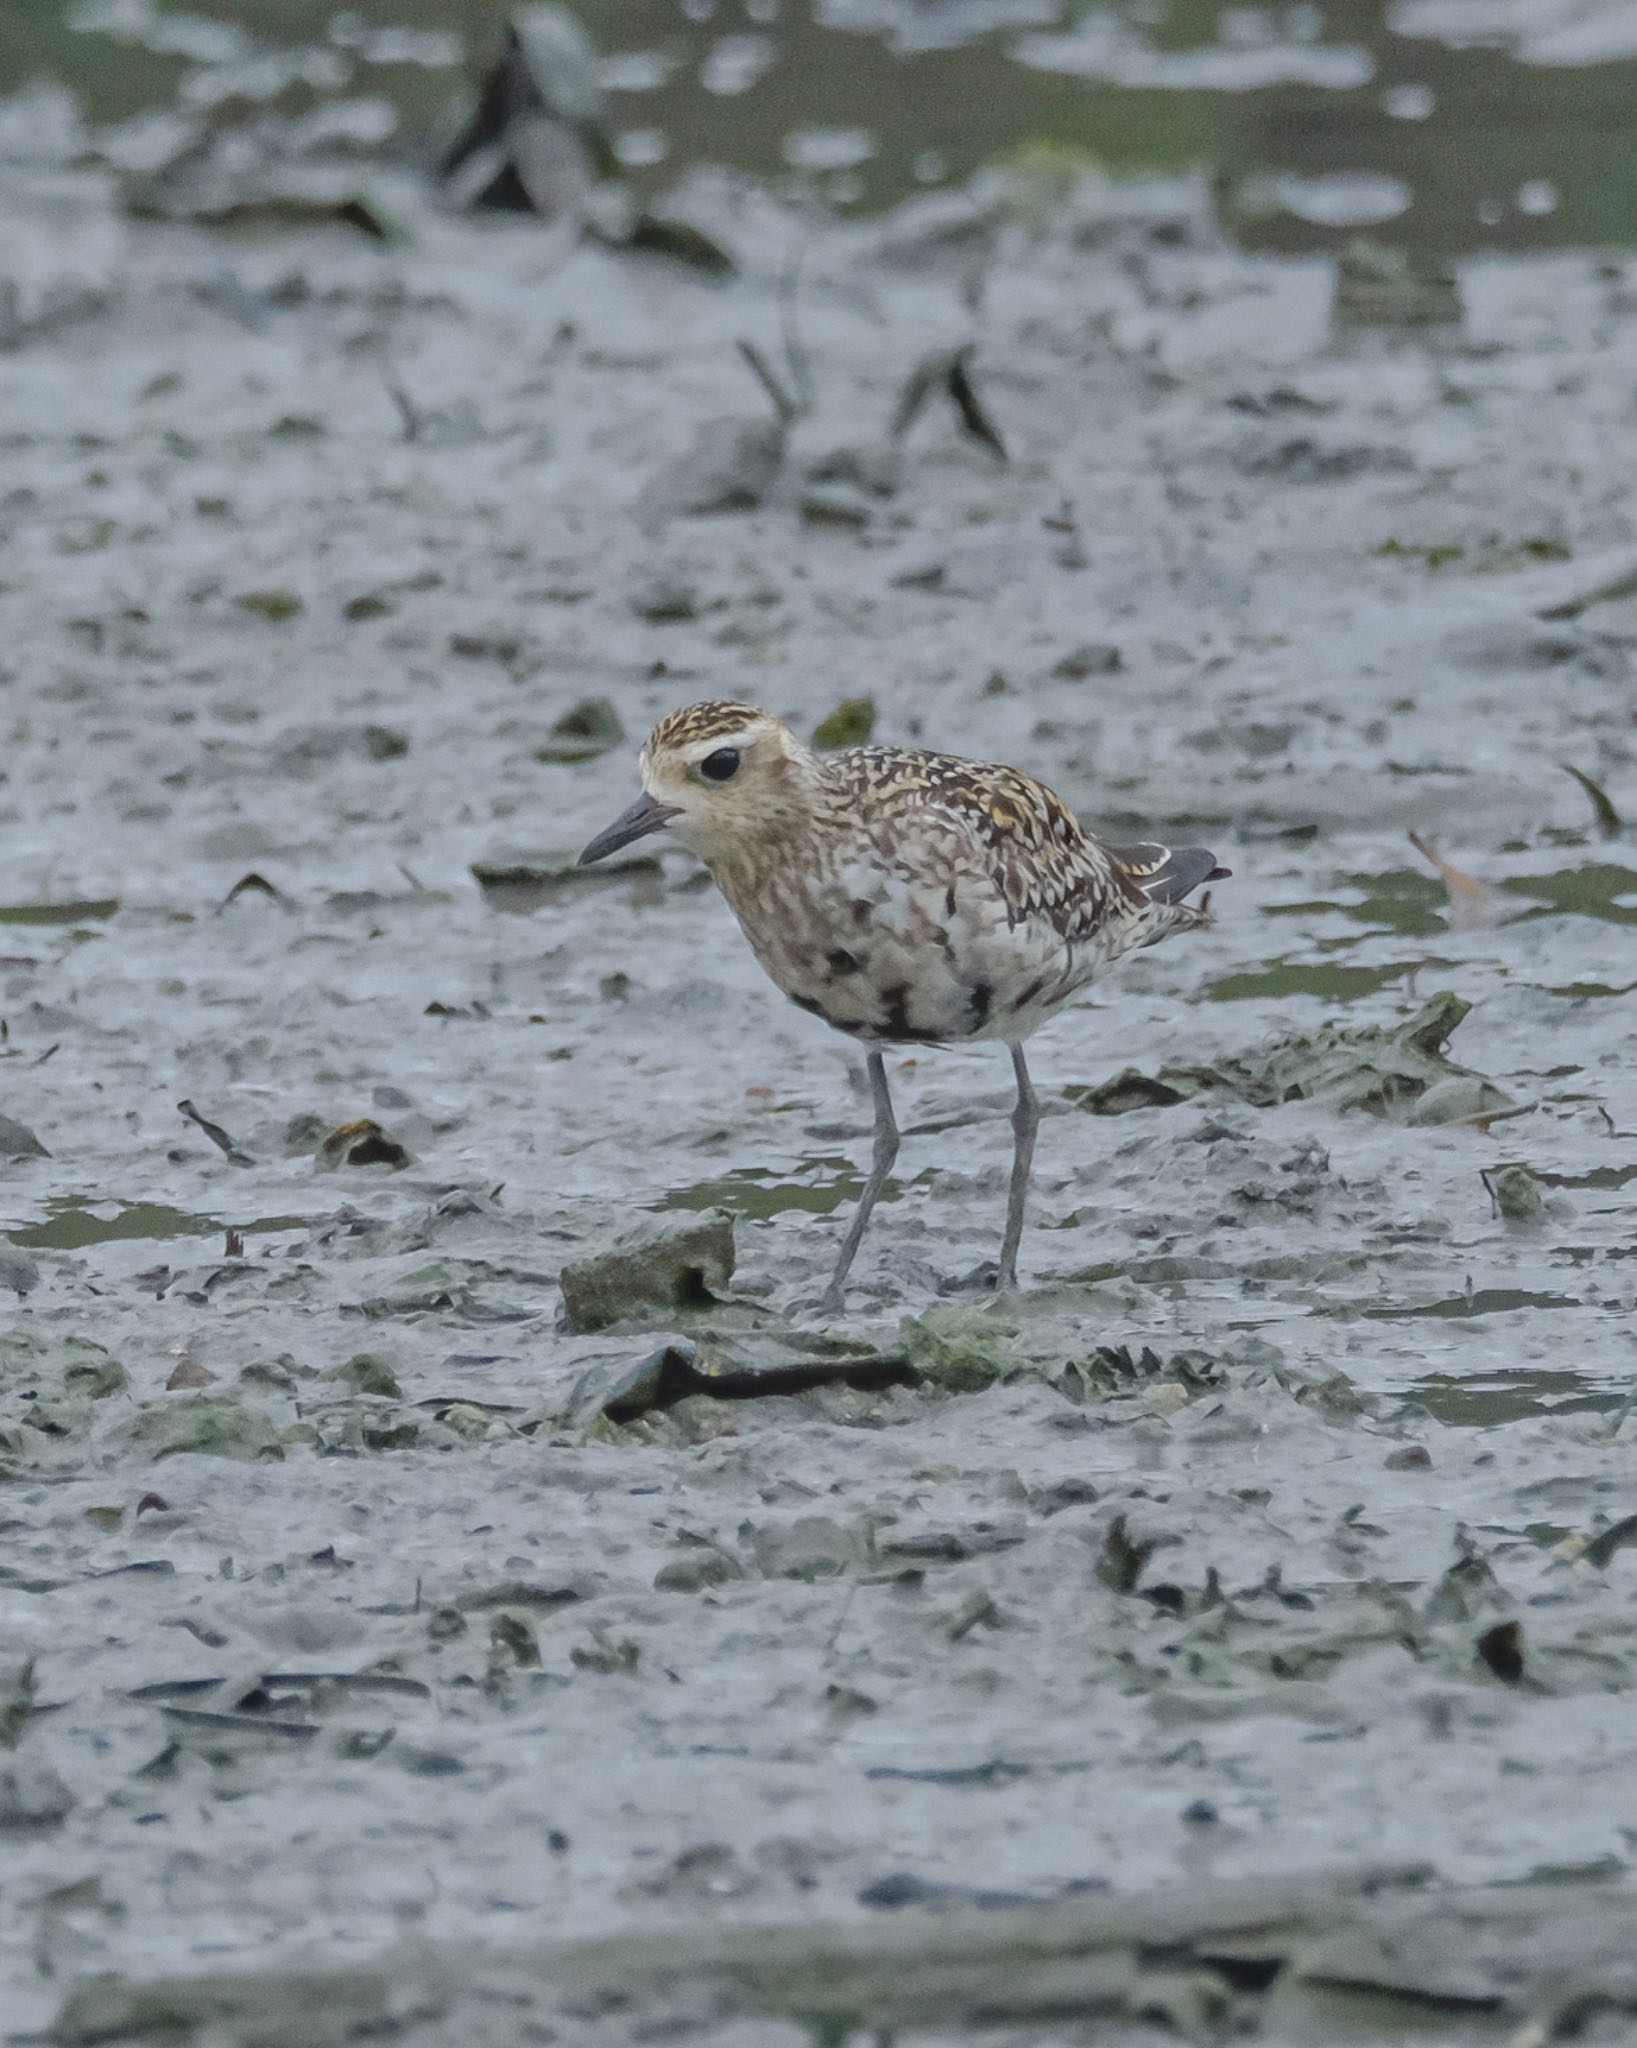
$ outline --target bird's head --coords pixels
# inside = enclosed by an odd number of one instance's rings
[[[742,703],[712,701],[687,706],[666,716],[652,731],[639,756],[644,795],[584,848],[578,863],[585,866],[651,833],[665,831],[712,867],[796,827],[804,816],[818,767],[813,755],[778,718]]]

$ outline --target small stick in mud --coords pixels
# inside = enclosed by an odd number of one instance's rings
[[[387,393],[399,415],[404,442],[412,444],[420,440],[427,415],[416,403],[402,384],[389,380],[385,386]]]
[[[790,252],[781,274],[778,290],[778,301],[782,344],[790,379],[804,411],[812,408],[815,392],[810,356],[798,322],[798,301],[803,253],[798,247]]]
[[[1625,828],[1623,820],[1604,790],[1591,778],[1573,764],[1565,762],[1558,765],[1581,786],[1591,802],[1600,836],[1606,840],[1616,839],[1622,836]]]
[[[797,303],[801,261],[800,251],[791,254],[781,274],[778,297],[783,368],[776,368],[756,342],[742,338],[736,342],[737,349],[771,400],[778,422],[787,427],[810,411],[815,397],[810,355],[798,328]]]
[[[253,1157],[243,1151],[223,1128],[205,1117],[189,1099],[183,1099],[177,1103],[178,1112],[192,1122],[236,1165],[250,1165],[255,1163]]]
[[[1009,460],[1005,444],[978,395],[970,367],[975,345],[969,342],[950,350],[941,350],[923,359],[909,375],[888,429],[894,441],[904,437],[933,394],[941,389],[952,403],[964,432],[987,447],[1003,465]]]
[[[218,908],[225,909],[243,895],[251,893],[264,895],[287,910],[292,908],[289,899],[278,887],[258,872],[251,871],[240,878],[227,893]]]
[[[801,401],[788,389],[762,351],[750,340],[741,338],[735,343],[739,353],[767,394],[779,421],[787,425],[799,417],[803,409]]]

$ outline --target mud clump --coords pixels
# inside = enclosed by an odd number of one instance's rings
[[[34,1132],[12,1117],[0,1113],[0,1159],[43,1158],[51,1156]]]
[[[736,1264],[733,1219],[721,1210],[699,1217],[671,1220],[635,1229],[606,1250],[564,1266],[560,1278],[565,1324],[573,1332],[591,1332],[648,1316],[708,1308],[731,1280]]]

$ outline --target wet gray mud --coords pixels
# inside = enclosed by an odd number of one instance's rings
[[[1458,324],[1373,318],[1390,283],[1224,248],[1194,187],[1083,187],[1008,211],[1007,193],[820,231],[740,186],[699,178],[678,203],[739,259],[728,285],[540,229],[415,216],[407,244],[135,226],[49,179],[0,389],[0,989],[0,1286],[0,2006],[8,2039],[630,2041],[663,2027],[712,2042],[1133,2040],[1235,2027],[1279,2039],[1610,2035],[1633,1994],[1624,1881],[1634,1844],[1633,1243],[1633,657],[1637,609],[1629,434],[1635,263],[1577,254],[1466,265]],[[567,857],[631,797],[637,739],[664,708],[728,692],[813,727],[845,698],[872,697],[878,734],[1021,763],[1110,830],[1206,838],[1233,869],[1210,930],[1149,952],[1034,1041],[1044,1119],[1020,1296],[961,1291],[997,1245],[1009,1151],[1005,1060],[991,1048],[894,1056],[905,1147],[839,1325],[814,1312],[868,1140],[854,1052],[779,1000],[684,857],[576,874]],[[935,396],[895,447],[885,431],[914,365],[964,341],[1005,465]],[[815,401],[779,449],[736,340],[780,362],[792,307]]]

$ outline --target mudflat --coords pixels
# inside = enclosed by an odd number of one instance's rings
[[[120,220],[95,182],[59,174],[18,202],[36,268],[0,388],[0,1107],[0,1938],[0,2038],[334,2040],[393,2024],[403,2039],[626,2041],[662,2022],[745,2047],[891,2026],[915,2042],[1134,2039],[1183,2025],[1520,2027],[1565,1980],[1604,2005],[1630,1996],[1623,1901],[1632,1783],[1633,949],[1631,326],[1637,265],[1577,253],[1463,265],[1455,317],[1424,322],[1325,259],[1251,258],[1221,241],[1197,187],[1078,184],[1043,215],[994,191],[820,229],[746,185],[699,177],[684,207],[740,264],[727,283],[543,230],[413,213],[402,245],[318,232],[245,240]],[[780,1001],[697,869],[668,851],[576,872],[575,850],[635,792],[634,750],[660,712],[711,695],[1027,768],[1113,836],[1204,837],[1233,869],[1210,928],[1141,957],[1031,1043],[1044,1110],[1021,1293],[995,1300],[968,1284],[997,1241],[1009,1151],[1005,1056],[983,1047],[892,1060],[905,1146],[838,1323],[813,1313],[868,1147],[856,1051]],[[894,435],[917,367],[970,345],[964,372],[1004,453],[964,428],[944,365]],[[811,403],[781,422],[735,344],[787,372],[792,313]]]

